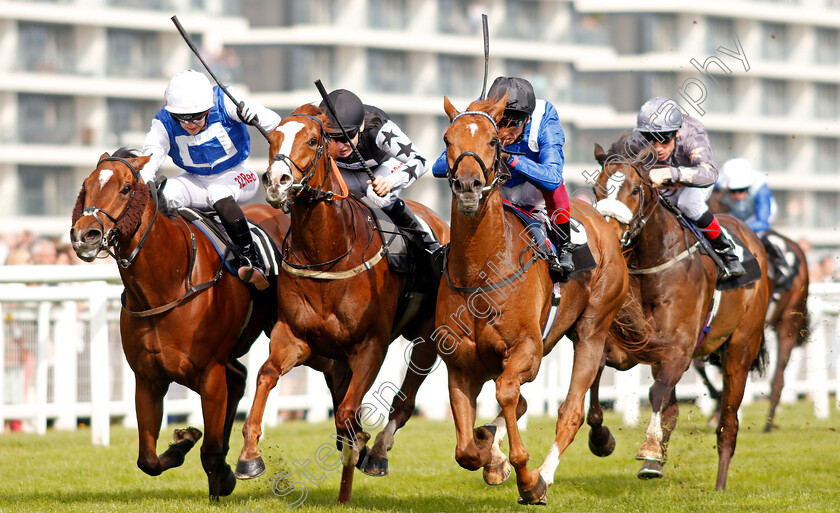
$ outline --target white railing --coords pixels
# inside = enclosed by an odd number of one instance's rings
[[[4,320],[0,336],[0,368],[4,369],[0,387],[0,424],[9,419],[23,421],[28,429],[44,434],[50,422],[55,429],[75,429],[82,419],[89,419],[93,444],[108,445],[111,418],[121,418],[124,425],[136,426],[134,407],[134,377],[123,356],[118,331],[119,299],[122,289],[115,264],[104,265],[0,267],[0,319]],[[811,319],[811,342],[793,352],[786,374],[782,402],[791,402],[804,395],[813,401],[815,417],[828,417],[830,393],[840,398],[840,284],[812,284],[809,304]],[[286,412],[303,412],[309,421],[327,420],[332,405],[321,374],[304,367],[285,376],[270,396],[264,417],[267,425],[277,424]],[[555,415],[568,390],[573,358],[572,343],[565,338],[543,362],[536,381],[521,387],[532,415]],[[629,425],[636,424],[652,378],[647,366],[640,366],[621,373],[607,368],[602,377],[601,402],[610,402]],[[401,339],[394,343],[365,403],[382,417],[370,415],[366,419],[387,418],[387,408],[405,373],[407,341]],[[429,418],[446,418],[450,415],[445,368],[440,362],[418,392],[417,408]],[[164,400],[164,424],[173,416],[199,426],[203,423],[198,395],[174,383]],[[239,405],[238,413],[245,414],[252,402],[256,373],[268,355],[268,340],[262,335],[242,360],[248,369],[247,393]],[[770,364],[764,377],[750,376],[744,399],[746,403],[768,396],[776,349],[774,334],[767,329]],[[677,387],[678,398],[695,400],[708,412],[713,405],[695,371],[689,371]],[[497,414],[494,383],[486,383],[478,399],[479,417],[490,418]],[[710,367],[712,378],[720,386],[719,372]]]

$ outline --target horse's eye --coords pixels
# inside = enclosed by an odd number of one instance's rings
[[[449,142],[449,141],[445,135],[444,137],[444,144],[447,148],[448,147],[450,143]]]
[[[308,141],[309,146],[313,148],[316,147],[318,140],[317,142],[317,138],[313,137]]]
[[[128,194],[131,190],[131,185],[129,184],[125,184],[121,190],[120,193],[124,195]]]
[[[632,189],[632,194],[635,195],[639,194],[641,187],[639,184]]]
[[[499,138],[497,137],[495,137],[491,139],[489,143],[491,147],[493,147],[497,146],[499,142]]]

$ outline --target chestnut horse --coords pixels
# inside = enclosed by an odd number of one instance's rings
[[[580,216],[597,268],[573,274],[567,283],[557,285],[560,294],[556,319],[544,338],[543,332],[555,296],[547,262],[537,259],[530,239],[517,217],[504,209],[499,185],[507,171],[501,157],[497,126],[506,105],[506,97],[500,100],[490,99],[471,102],[466,112],[459,113],[445,97],[444,107],[451,123],[444,135],[452,199],[452,234],[445,274],[439,289],[436,316],[438,350],[448,369],[450,400],[457,434],[456,461],[469,471],[483,467],[487,484],[500,484],[510,475],[510,464],[515,468],[521,504],[545,504],[548,486],[552,483],[559,460],[581,426],[586,392],[596,379],[604,353],[606,334],[622,305],[629,287],[627,270],[616,235],[598,213]],[[519,386],[536,378],[542,360],[555,346],[564,334],[574,343],[574,364],[568,396],[559,409],[555,439],[541,468],[528,468],[529,455],[521,439],[516,421],[528,408]],[[501,415],[490,425],[475,429],[476,398],[485,382],[494,378]],[[505,431],[509,432],[509,462],[497,446]],[[574,201],[573,208],[579,212],[586,207]]]
[[[73,248],[81,259],[91,262],[104,250],[117,260],[125,292],[120,318],[120,331],[124,354],[135,375],[136,385],[135,401],[139,435],[138,468],[153,476],[183,463],[186,454],[203,434],[195,428],[177,430],[170,448],[158,457],[156,450],[163,412],[163,398],[172,381],[181,384],[200,394],[205,432],[200,459],[208,477],[210,498],[229,495],[237,482],[225,460],[229,447],[230,434],[238,403],[245,392],[246,368],[236,359],[245,354],[261,331],[269,329],[276,309],[255,307],[249,316],[251,297],[248,287],[236,276],[223,270],[223,262],[206,236],[179,217],[169,217],[160,213],[147,185],[139,180],[139,171],[150,159],[123,148],[113,154],[103,153],[94,171],[84,182],[74,210],[71,237]],[[289,226],[288,217],[265,206],[250,206],[245,212],[278,242]],[[261,294],[261,301],[273,304],[273,296]]]
[[[653,332],[647,345],[639,351],[628,351],[611,341],[607,349],[607,365],[623,370],[640,363],[651,365],[655,381],[650,390],[650,401],[653,412],[645,439],[636,458],[645,461],[639,473],[640,478],[661,477],[667,446],[679,414],[675,386],[694,358],[716,353],[720,355],[723,366],[723,411],[716,431],[719,460],[716,489],[725,489],[728,470],[735,448],[739,422],[737,416],[749,371],[763,349],[763,325],[769,297],[765,250],[755,233],[738,219],[723,215],[719,216],[720,223],[742,240],[757,260],[760,267],[760,279],[745,286],[722,291],[716,317],[710,314],[718,278],[717,265],[708,257],[699,253],[674,214],[661,203],[658,189],[650,181],[647,164],[651,156],[646,150],[636,157],[620,151],[623,143],[619,140],[608,155],[599,145],[595,144],[595,157],[602,167],[595,186],[596,208],[609,219],[621,238],[631,275],[631,294],[652,324]],[[589,417],[590,426],[601,433],[590,447],[601,457],[611,453],[614,442],[603,425],[600,411]],[[701,336],[708,315],[713,318],[709,332]],[[610,335],[620,336],[621,332],[613,330]]]
[[[790,358],[793,348],[802,345],[808,338],[808,317],[807,302],[809,287],[809,277],[807,260],[803,250],[795,241],[771,229],[767,234],[772,238],[777,238],[785,245],[785,253],[795,254],[799,264],[792,270],[795,274],[788,288],[779,290],[774,280],[770,281],[771,289],[770,305],[767,312],[766,325],[772,327],[776,334],[777,344],[777,360],[771,383],[770,408],[764,431],[769,433],[775,426],[774,421],[784,382],[784,373]],[[694,360],[694,366],[709,391],[710,395],[717,403],[715,417],[720,413],[720,393],[711,382],[706,374],[704,360]],[[726,190],[716,190],[709,201],[710,210],[716,213],[726,213],[725,207],[717,200],[720,195],[726,194]],[[778,277],[779,272],[773,260],[768,258],[768,272]]]
[[[365,445],[369,435],[364,432],[360,417],[370,417],[359,409],[364,395],[373,383],[391,341],[401,334],[410,340],[427,339],[433,330],[435,294],[413,293],[414,299],[407,298],[409,275],[392,272],[383,258],[387,250],[381,233],[372,226],[371,212],[356,199],[347,195],[346,185],[329,153],[329,142],[324,129],[326,118],[318,108],[308,104],[297,109],[269,134],[271,163],[263,178],[267,201],[276,208],[290,207],[291,227],[283,250],[283,268],[278,277],[278,291],[281,295],[277,322],[271,334],[270,356],[260,370],[253,405],[243,428],[244,444],[237,467],[237,476],[244,478],[259,476],[265,468],[257,446],[261,431],[261,422],[267,396],[280,377],[315,354],[349,363],[352,374],[346,394],[335,412],[336,435],[341,443],[344,466],[338,502],[349,502],[352,489],[353,466],[358,463],[364,472],[374,475],[387,474],[386,452],[391,448],[395,431],[403,426],[413,411],[416,392],[436,358],[434,344],[420,343],[414,345],[412,360],[400,391],[395,397],[389,420],[369,452]],[[441,218],[420,204],[409,202],[413,211],[431,227],[442,245],[449,241],[449,227]]]

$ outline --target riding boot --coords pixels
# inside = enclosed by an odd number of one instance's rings
[[[774,276],[774,282],[779,285],[785,282],[790,276],[792,270],[788,264],[784,253],[764,235],[761,239],[766,251],[768,260],[775,271]]]
[[[709,240],[716,254],[720,257],[723,262],[725,267],[724,272],[724,279],[727,280],[744,275],[746,272],[742,264],[741,264],[735,251],[734,243],[727,238],[723,233],[714,238]]]
[[[433,254],[441,248],[440,243],[421,227],[415,215],[403,200],[398,199],[389,210],[385,211],[395,224],[409,233],[413,239],[422,241],[422,246],[428,254]]]
[[[240,206],[230,196],[216,202],[213,206],[218,214],[227,233],[230,237],[233,245],[233,250],[240,264],[238,275],[243,282],[252,284],[259,292],[269,287],[265,268],[257,253],[245,216]]]
[[[556,248],[556,258],[549,262],[550,270],[558,272],[567,275],[574,271],[575,267],[570,249],[570,221],[562,223],[549,222],[550,229],[549,234]]]

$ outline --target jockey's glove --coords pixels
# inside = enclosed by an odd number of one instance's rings
[[[251,100],[243,100],[239,102],[237,109],[239,116],[246,124],[254,124],[258,123],[257,113],[261,107],[261,105]]]

